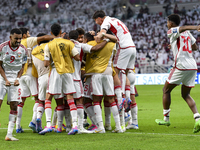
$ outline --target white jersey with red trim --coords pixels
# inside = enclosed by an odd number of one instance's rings
[[[81,79],[81,63],[85,52],[86,53],[90,53],[90,51],[92,47],[93,46],[83,43],[79,43],[78,41],[71,39],[71,41],[73,41],[75,45],[75,47],[78,51],[80,56],[80,61],[76,61],[74,58],[73,60],[75,71],[73,74],[73,77],[74,81],[80,81]]]
[[[174,27],[176,28],[170,28],[172,29],[168,30],[167,34],[170,39],[171,49],[172,49],[175,61],[173,66],[180,70],[197,70],[197,65],[195,60],[192,55],[192,46],[196,41],[196,40],[191,34],[189,31],[184,31],[186,32],[179,33],[179,27]]]
[[[120,50],[121,49],[125,49],[131,47],[135,47],[135,45],[133,41],[130,33],[128,29],[124,23],[119,20],[118,19],[107,16],[106,16],[101,26],[101,29],[109,30],[117,37]]]
[[[10,41],[6,41],[0,45],[0,61],[4,62],[3,63],[2,66],[5,72],[5,74],[7,78],[10,83],[14,83],[17,77],[18,73],[21,69],[23,64],[25,64],[27,60],[27,51],[26,47],[25,47],[21,44],[16,48],[15,49],[10,46]],[[4,81],[4,79],[0,74],[0,80]]]

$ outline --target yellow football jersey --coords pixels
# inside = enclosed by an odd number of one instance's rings
[[[55,39],[51,41],[48,43],[48,47],[52,57],[54,63],[57,71],[60,74],[69,73],[73,73],[74,71],[74,67],[72,59],[72,50],[74,47],[75,46],[73,42],[69,40],[61,38],[55,38]]]
[[[93,52],[86,55],[86,64],[85,69],[86,73],[103,73],[106,69],[108,65],[110,57],[111,57],[115,43],[111,42],[108,42],[103,49],[102,49],[98,51]],[[93,46],[97,45],[96,41],[91,41],[86,44],[88,44]]]
[[[32,64],[32,72],[31,72],[34,77],[38,78],[38,74],[36,69],[33,63]],[[25,75],[27,71],[28,67],[28,59],[24,66],[23,74],[21,75]],[[27,49],[27,39],[22,39],[21,42],[21,44],[25,46]]]
[[[32,52],[32,55],[41,60],[44,61],[44,49],[46,45],[47,44],[49,43],[45,43],[43,44],[42,44],[34,48]]]

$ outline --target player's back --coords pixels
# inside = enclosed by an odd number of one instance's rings
[[[119,47],[122,49],[125,49],[131,47],[135,47],[135,45],[133,41],[130,33],[128,29],[124,23],[118,19],[116,18],[114,18],[107,16],[106,17],[104,20],[103,24],[101,25],[101,29],[105,29],[108,30],[108,29],[113,33],[114,33],[118,40]]]
[[[61,38],[54,38],[54,40],[50,41],[48,44],[49,49],[54,63],[57,70],[59,74],[68,73],[72,73],[74,72],[74,68],[72,58],[72,50],[74,47],[74,43],[69,40]]]

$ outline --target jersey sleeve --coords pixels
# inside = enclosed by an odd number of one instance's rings
[[[27,39],[27,48],[33,48],[36,44],[37,46],[37,37],[30,37],[28,38]]]
[[[78,54],[79,54],[78,50],[74,47],[72,50],[72,55],[73,57],[77,55]]]
[[[188,34],[191,40],[191,43],[192,45],[195,44],[196,40],[192,35],[189,30],[188,33]]]
[[[170,42],[176,40],[177,40],[177,39],[180,35],[179,31],[179,27],[174,27],[176,28],[172,28],[168,30],[167,35],[170,39]]]
[[[47,43],[44,49],[44,60],[46,60],[50,61],[50,51],[48,45]]]
[[[25,64],[27,62],[28,52],[26,48],[24,48],[24,54],[22,64]]]
[[[91,49],[93,46],[86,44],[82,44],[81,47],[84,53],[90,53],[91,51]]]
[[[106,18],[106,20],[105,18],[101,26],[101,29],[105,29],[106,30],[110,29],[110,24],[109,19]]]

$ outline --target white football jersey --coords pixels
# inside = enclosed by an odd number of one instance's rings
[[[77,61],[73,59],[73,60],[75,71],[73,75],[74,81],[80,81],[81,79],[81,65],[84,54],[85,53],[90,53],[90,51],[92,47],[93,46],[84,43],[80,43],[77,41],[71,39],[74,43],[75,44],[75,48],[78,50],[80,57],[80,61]]]
[[[10,81],[12,84],[16,80],[18,73],[21,69],[23,64],[25,64],[27,60],[27,51],[26,47],[24,47],[21,43],[18,48],[13,49],[10,45],[10,41],[6,41],[0,45],[0,61],[4,62],[3,63],[2,66],[5,72],[5,74],[9,82]],[[0,80],[4,81],[4,79],[0,74]]]
[[[131,47],[135,47],[135,45],[133,41],[130,33],[128,29],[124,23],[119,20],[118,19],[107,16],[106,17],[103,22],[101,26],[101,29],[109,30],[117,37],[120,50],[121,49],[125,49]]]
[[[179,27],[174,27],[176,28],[170,28],[172,29],[168,30],[167,34],[170,39],[171,48],[173,52],[174,58],[174,67],[175,67],[180,70],[197,70],[197,65],[195,60],[192,55],[192,46],[196,41],[196,40],[191,34],[189,31],[184,31],[186,32],[179,33]]]

